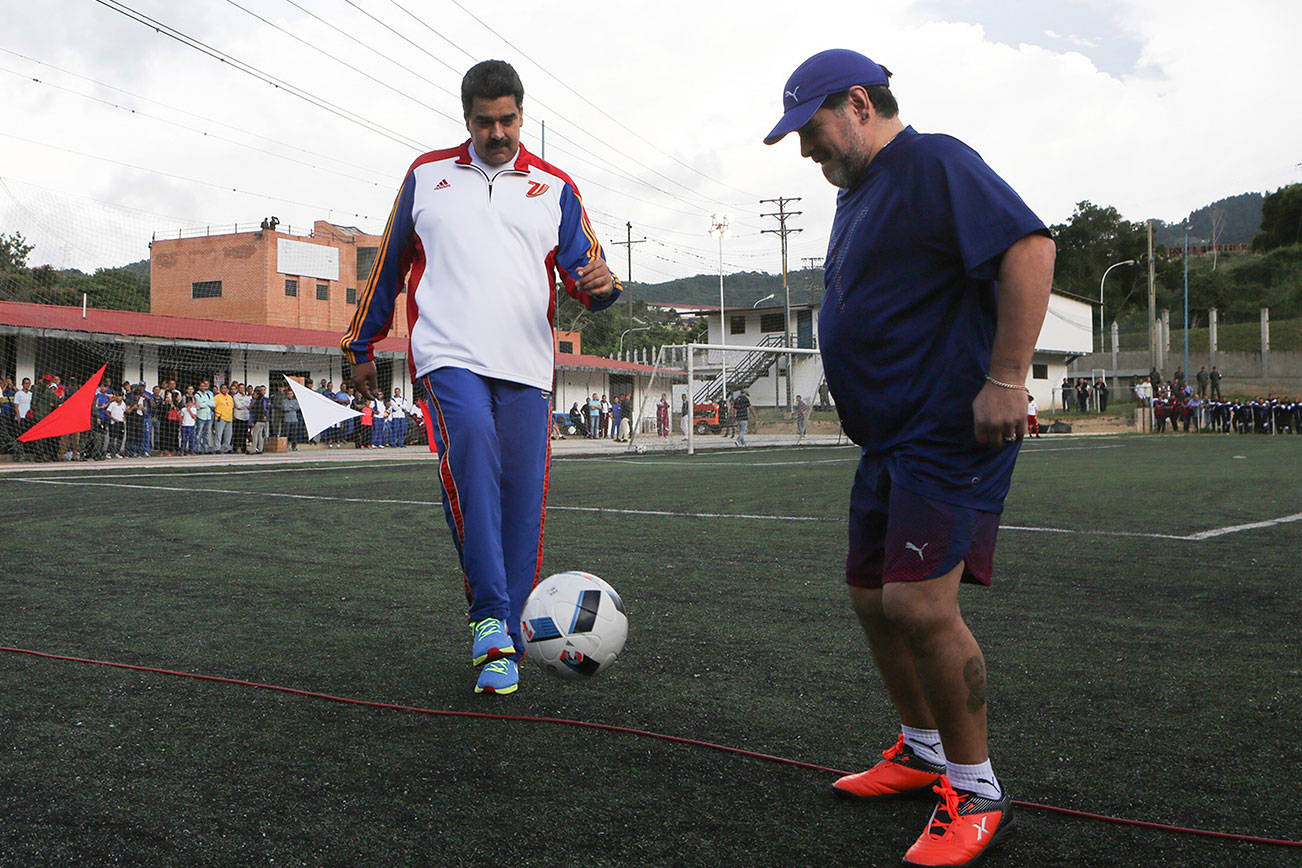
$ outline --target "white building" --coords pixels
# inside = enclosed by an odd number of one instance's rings
[[[1046,410],[1054,407],[1054,390],[1067,374],[1067,366],[1075,357],[1092,352],[1093,307],[1088,300],[1055,290],[1051,295],[1044,323],[1037,341],[1026,385],[1040,406]],[[782,346],[784,306],[755,308],[727,308],[721,317],[718,307],[698,307],[697,311],[708,323],[708,343],[744,346]],[[785,406],[785,357],[775,359],[755,380],[729,378],[729,392],[741,387],[747,388],[753,404],[760,406]],[[817,347],[818,304],[792,304],[788,324],[793,346],[804,348]],[[821,361],[812,356],[795,356],[793,360],[792,394],[819,396],[822,383]],[[702,381],[719,375],[721,358],[727,355],[729,367],[735,370],[744,357],[742,353],[700,352],[695,363],[697,377]]]
[[[1038,339],[1026,385],[1042,410],[1059,408],[1062,396],[1057,390],[1066,374],[1070,361],[1093,350],[1093,304],[1085,299],[1055,290],[1051,295],[1043,326]]]

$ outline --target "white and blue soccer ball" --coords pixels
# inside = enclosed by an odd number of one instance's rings
[[[525,605],[522,617],[522,627],[527,655],[548,671],[562,678],[579,679],[592,677],[612,665],[625,646],[628,624],[621,597],[607,582],[592,574],[579,571],[568,571],[549,576],[534,588]]]

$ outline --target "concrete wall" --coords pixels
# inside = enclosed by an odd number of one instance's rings
[[[1244,395],[1279,394],[1302,397],[1302,351],[1270,351],[1264,364],[1261,352],[1218,352],[1213,355],[1206,351],[1190,352],[1189,356],[1189,370],[1185,373],[1191,381],[1199,368],[1217,366],[1223,375],[1222,392]],[[1123,377],[1136,374],[1147,374],[1151,368],[1148,350],[1119,352],[1117,358],[1117,374]],[[1070,376],[1084,375],[1094,368],[1102,368],[1112,372],[1112,355],[1108,353],[1084,356],[1074,361],[1069,372]],[[1159,373],[1169,379],[1184,363],[1183,348],[1177,353],[1174,347],[1167,357],[1166,367]]]

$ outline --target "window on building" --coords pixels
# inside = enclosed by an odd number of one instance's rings
[[[356,278],[358,282],[363,283],[368,281],[372,269],[378,253],[378,247],[359,247],[357,250],[357,259]]]
[[[574,346],[572,341],[558,341],[558,348],[561,353],[573,354],[574,350]]]
[[[735,335],[744,335],[746,332],[746,317],[742,315],[730,317],[730,334]]]
[[[783,313],[769,313],[760,315],[760,331],[763,333],[783,332]]]
[[[316,286],[316,296],[317,300],[328,301],[329,297],[329,285],[324,283],[318,283]]]
[[[1048,378],[1048,364],[1032,364],[1032,379],[1047,380]]]
[[[221,297],[222,293],[222,281],[200,281],[192,283],[192,298],[196,299],[203,298],[208,298]]]
[[[351,288],[346,288],[345,294],[346,302],[348,304],[356,304],[357,300],[357,293],[356,288]]]
[[[287,279],[285,281],[285,295],[288,297],[297,297],[298,293],[298,279]]]

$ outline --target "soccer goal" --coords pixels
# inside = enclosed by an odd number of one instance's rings
[[[826,386],[821,355],[817,349],[781,346],[782,336],[772,335],[759,345],[693,344],[660,347],[649,383],[636,410],[630,451],[641,453],[652,450],[694,453],[701,449],[746,446],[790,446],[845,445]]]

